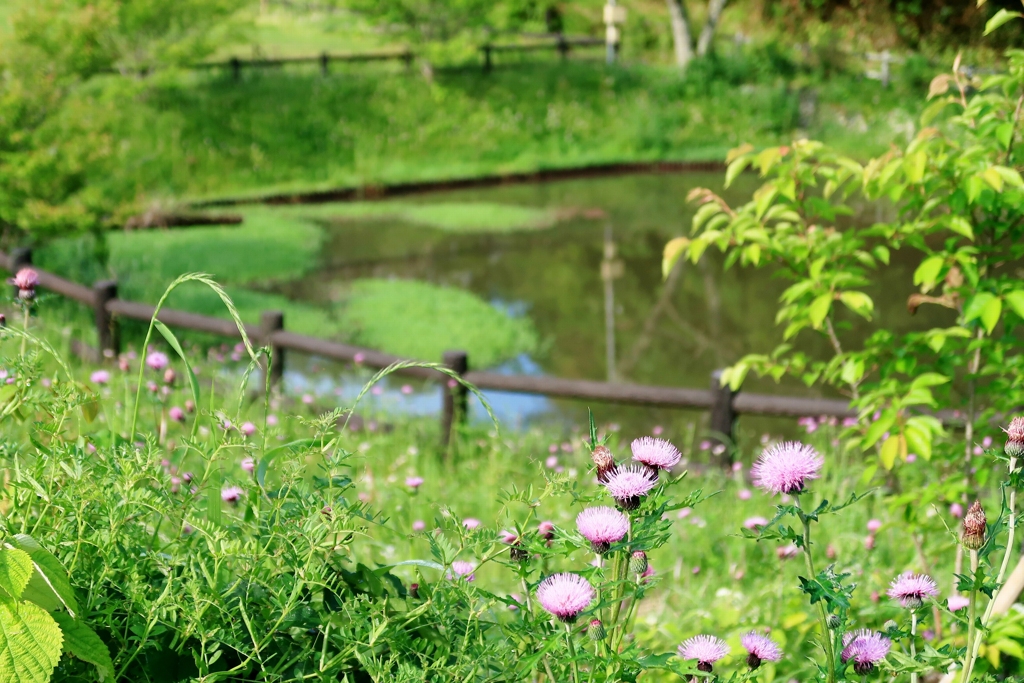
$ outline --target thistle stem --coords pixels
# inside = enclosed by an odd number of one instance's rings
[[[1009,500],[1008,535],[1004,553],[996,580],[997,590],[1002,587],[1011,555],[1014,549],[1015,535],[1015,516],[1016,486],[1010,486]],[[982,617],[982,627],[987,627],[992,617],[995,603],[995,595],[992,596]],[[973,645],[973,649],[969,651],[972,667],[979,654],[982,640],[979,634]],[[1009,472],[1011,477],[1016,468],[1017,458],[1011,456],[1009,464]]]
[[[911,613],[911,627],[910,650],[911,658],[916,660],[916,642],[917,620],[917,613],[915,609]],[[918,674],[915,672],[911,672],[911,683],[917,683],[918,679]]]
[[[835,683],[835,660],[830,632],[827,621],[828,616],[824,602],[819,602],[818,607],[823,646],[826,657],[828,673],[828,683]],[[809,580],[813,580],[817,575],[814,568],[811,550],[810,531],[810,520],[803,512],[799,505],[800,500],[798,494],[795,499],[800,519],[803,525],[803,550],[809,575]]]
[[[574,643],[572,637],[572,625],[566,622],[566,640],[570,656],[570,660],[573,677],[573,683],[580,683],[579,672],[577,660],[577,655]]]
[[[977,589],[972,586],[969,596],[969,625],[966,652],[961,683],[969,683],[974,663],[975,641],[978,637],[976,626],[976,618]],[[971,549],[970,555],[972,574],[972,582],[978,571],[979,564],[978,551]]]
[[[22,336],[21,343],[20,354],[23,358],[26,352],[27,336],[29,330],[30,310],[28,303],[23,306],[23,330],[25,334]]]

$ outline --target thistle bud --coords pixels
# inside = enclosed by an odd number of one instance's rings
[[[591,457],[596,467],[598,480],[604,483],[615,469],[616,465],[610,450],[603,445],[599,445],[591,452]]]
[[[893,620],[888,620],[883,624],[882,631],[890,635],[896,633],[899,629],[898,624]]]
[[[631,574],[641,575],[648,569],[648,559],[646,553],[640,549],[632,553],[629,562],[629,570]]]
[[[163,379],[165,384],[169,385],[173,384],[176,378],[176,374],[174,370],[170,368],[167,368],[164,373]]]
[[[839,616],[835,614],[829,614],[826,621],[827,627],[831,630],[836,630],[841,626],[842,622]]]
[[[593,619],[588,626],[587,633],[589,640],[596,642],[603,641],[606,637],[606,632],[601,621],[598,619]]]
[[[417,599],[419,598],[419,587],[420,587],[418,583],[411,583],[409,587],[409,594],[412,598]]]
[[[1006,455],[1012,458],[1019,458],[1024,456],[1024,417],[1014,417],[1006,430],[1007,440],[1004,449]]]
[[[976,500],[969,508],[963,520],[961,537],[961,541],[964,547],[970,550],[978,550],[985,544],[986,536],[987,520],[983,509],[979,501]]]

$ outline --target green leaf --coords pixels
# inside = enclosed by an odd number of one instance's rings
[[[185,366],[189,380],[193,401],[196,406],[200,406],[200,393],[198,380],[189,362],[187,357],[174,334],[165,324],[158,320],[153,320],[154,324],[156,328],[178,355],[181,359]],[[193,419],[192,436],[194,438],[199,421]]]
[[[907,454],[907,443],[905,438],[901,435],[891,435],[883,444],[880,453],[880,460],[883,466],[887,470],[891,470],[895,463],[897,456],[905,461]]]
[[[30,555],[35,569],[23,594],[22,599],[35,603],[49,611],[65,608],[73,615],[77,613],[79,608],[73,589],[70,584],[67,573],[60,561],[33,538],[25,534],[16,534],[11,543]]]
[[[913,281],[915,285],[921,285],[924,292],[929,291],[934,285],[944,264],[944,258],[940,256],[933,256],[926,259],[919,265],[914,274]]]
[[[891,411],[885,411],[878,421],[873,422],[866,432],[863,447],[868,449],[877,442],[886,431],[888,431],[895,422],[895,414]]]
[[[904,159],[904,167],[907,179],[911,183],[920,183],[924,176],[927,160],[927,156],[925,150],[918,150]]]
[[[744,155],[729,163],[727,168],[725,178],[725,187],[728,188],[738,175],[750,165],[751,159],[749,155]]]
[[[1005,302],[1017,316],[1024,319],[1024,290],[1015,290],[1004,295]]]
[[[47,683],[61,657],[63,636],[58,624],[42,607],[32,603],[17,603],[12,601],[0,600],[0,683]]]
[[[16,548],[6,548],[0,551],[0,595],[5,593],[12,599],[16,600],[20,599],[28,583],[33,571],[33,566],[31,558],[28,553]]]
[[[949,377],[943,375],[938,373],[931,372],[927,372],[915,378],[910,386],[913,388],[920,388],[936,386],[948,383],[950,381]]]
[[[808,309],[808,315],[810,320],[815,328],[820,328],[823,322],[827,316],[831,307],[834,297],[832,293],[828,293],[819,296],[812,302]]]
[[[966,305],[964,311],[964,318],[965,322],[970,322],[982,316],[990,302],[996,298],[991,292],[978,292],[975,296],[970,299]]]
[[[994,296],[986,305],[981,315],[981,320],[986,330],[990,335],[1000,319],[1002,309],[1002,300]]]
[[[845,291],[840,294],[840,299],[846,306],[859,315],[870,320],[873,310],[873,301],[867,294],[857,291]]]
[[[931,431],[917,424],[908,423],[904,431],[908,448],[918,455],[926,460],[930,460],[932,453],[932,435]]]
[[[954,232],[968,238],[973,241],[974,237],[973,229],[969,222],[964,218],[960,216],[951,216],[947,221],[947,227]]]
[[[1021,12],[1012,12],[1005,9],[1001,9],[987,21],[985,27],[984,35],[987,35],[1013,19],[1023,16]]]
[[[60,627],[64,637],[63,646],[64,651],[85,662],[95,666],[99,679],[105,683],[114,683],[114,669],[112,660],[107,646],[91,628],[80,621],[63,612],[57,612],[52,615]]]
[[[689,238],[683,237],[679,237],[671,240],[666,244],[663,251],[662,270],[663,279],[668,278],[669,275],[680,257],[685,251],[690,242]]]

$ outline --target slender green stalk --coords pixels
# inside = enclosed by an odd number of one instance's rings
[[[835,683],[835,659],[831,637],[827,621],[828,616],[824,602],[819,602],[818,607],[823,646],[825,652],[828,672],[828,683]],[[803,525],[803,549],[810,580],[817,576],[813,562],[810,537],[810,519],[804,514],[800,508],[799,496],[795,496],[796,506],[799,512],[799,516]]]
[[[1015,513],[1016,487],[1010,485],[1010,490],[1008,504],[1009,508],[1008,523],[1008,535],[1003,557],[996,579],[997,589],[1002,587],[1008,567],[1011,556],[1015,549],[1015,531],[1016,517]],[[973,664],[978,658],[983,638],[978,633],[972,648],[968,653],[971,667],[969,674],[973,669]],[[993,613],[995,602],[995,597],[989,600],[981,622],[983,627],[988,627]],[[1017,458],[1011,457],[1009,464],[1009,471],[1011,475],[1016,470]]]
[[[580,683],[579,670],[577,660],[577,655],[574,643],[572,637],[572,628],[571,624],[567,623],[565,624],[566,632],[566,639],[571,661],[571,668],[573,676],[573,683]]]
[[[26,334],[22,336],[21,342],[20,355],[24,358],[27,347],[27,335],[29,330],[30,310],[28,303],[23,304],[23,329]]]
[[[911,627],[910,650],[911,658],[916,660],[916,642],[917,620],[917,614],[916,610],[912,610],[911,615]],[[918,679],[918,676],[916,672],[911,672],[911,683],[917,683]]]
[[[972,654],[975,650],[975,640],[980,637],[977,632],[976,623],[977,616],[976,612],[977,608],[977,589],[972,587],[969,596],[969,625],[967,643],[967,647],[961,680],[961,683],[969,683],[974,663],[974,658]],[[977,573],[979,565],[978,550],[970,550],[970,555],[972,575],[972,579]]]

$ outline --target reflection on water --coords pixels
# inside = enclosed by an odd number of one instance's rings
[[[513,186],[422,196],[414,202],[481,201],[537,207],[566,207],[602,210],[606,217],[597,221],[577,216],[547,229],[500,234],[455,233],[393,221],[359,221],[331,223],[321,269],[309,278],[286,288],[291,297],[326,302],[341,283],[364,277],[417,279],[467,289],[514,315],[530,316],[543,342],[535,355],[505,364],[500,371],[540,373],[555,376],[702,388],[709,385],[710,373],[747,353],[771,351],[781,341],[782,331],[774,322],[777,298],[789,283],[776,277],[769,269],[724,268],[720,255],[711,249],[697,265],[680,262],[666,280],[661,275],[661,251],[668,238],[688,233],[693,211],[684,198],[696,186],[722,189],[718,173],[632,176]],[[861,339],[882,325],[897,332],[953,323],[954,313],[933,307],[910,317],[905,306],[919,255],[895,252],[890,266],[879,272],[869,293],[876,299],[876,317],[872,323],[840,312],[839,325]],[[560,401],[496,394],[492,400],[501,418],[515,424],[539,415],[560,415],[578,423],[584,407]],[[314,379],[294,363],[288,381],[297,387],[340,382],[342,395],[354,397],[361,382],[353,375],[331,380]],[[746,390],[807,395],[810,391],[796,382],[777,387],[774,382],[751,377],[745,386]],[[403,407],[412,412],[436,412],[440,402],[435,389],[417,398],[399,394]],[[722,194],[733,204],[747,200],[757,184],[757,177],[746,175]],[[823,358],[829,351],[824,340],[805,332],[795,343],[807,353]],[[852,221],[872,222],[885,217],[881,206],[856,207]],[[629,413],[647,422],[665,413],[643,409],[628,411],[615,407],[615,414]],[[396,389],[371,399],[385,402]],[[334,392],[338,387],[323,385],[324,392]]]

